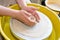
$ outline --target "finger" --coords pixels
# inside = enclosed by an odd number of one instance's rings
[[[36,18],[30,13],[29,12],[25,12],[26,15],[30,21],[32,21],[36,22]]]
[[[26,10],[26,11],[31,13],[35,10],[32,10],[32,7],[29,7],[22,10]]]
[[[31,13],[33,13],[35,11],[31,9],[27,9],[29,10],[25,10]]]
[[[29,17],[28,18],[29,20],[36,23],[36,18],[32,15]]]
[[[32,14],[26,11],[25,10],[25,15],[29,17],[32,15]]]
[[[39,22],[38,16],[36,15],[35,14],[36,21]]]
[[[33,14],[36,19],[37,22],[39,22],[40,18],[38,14],[36,13],[38,12],[34,12],[34,14]]]
[[[25,12],[26,16],[30,21],[35,22],[36,20],[36,19],[31,13]]]
[[[35,24],[34,20],[30,19],[30,16],[29,18],[26,14],[25,17],[24,23],[28,25],[29,26],[33,26]]]
[[[35,10],[36,13],[35,14],[38,18],[40,21],[40,18],[37,12]]]
[[[30,8],[33,10],[38,10],[38,8],[31,6]]]
[[[35,17],[37,22],[39,22],[40,19],[38,15],[34,10],[32,13],[29,14],[31,14]]]
[[[29,16],[33,15],[32,14],[24,10],[21,10],[24,12],[22,13],[29,17]]]

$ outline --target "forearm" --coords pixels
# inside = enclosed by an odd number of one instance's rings
[[[8,8],[1,6],[0,7],[0,15],[3,16],[11,16],[14,12],[15,10]]]
[[[20,7],[23,8],[28,5],[26,3],[25,0],[16,0]]]

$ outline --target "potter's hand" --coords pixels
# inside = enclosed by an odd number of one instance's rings
[[[14,18],[24,23],[25,24],[29,25],[27,26],[31,26],[35,25],[36,20],[34,16],[33,15],[29,13],[24,10],[20,10],[16,12],[11,16]]]
[[[38,9],[32,6],[26,6],[21,9],[27,10],[26,11],[31,13],[36,19],[37,22],[39,22],[40,18],[37,13],[36,10]]]
[[[19,6],[23,9],[29,12],[35,17],[37,22],[39,22],[40,18],[37,13],[36,10],[38,9],[32,6],[27,6],[26,2],[23,0],[16,0]]]

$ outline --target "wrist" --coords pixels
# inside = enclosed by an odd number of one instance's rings
[[[24,10],[28,9],[28,6],[23,6],[25,7],[20,8]]]
[[[26,5],[21,6],[22,9],[24,9],[28,6]]]
[[[15,17],[15,16],[18,12],[18,10],[12,10],[9,14],[9,16],[14,17]]]

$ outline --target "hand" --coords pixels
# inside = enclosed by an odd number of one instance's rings
[[[37,13],[36,10],[38,9],[32,6],[26,6],[21,9],[27,10],[26,11],[31,13],[36,19],[37,22],[39,22],[40,18]]]
[[[15,13],[11,16],[14,18],[24,23],[25,24],[29,25],[27,26],[31,26],[35,25],[35,21],[36,21],[35,17],[32,15],[30,14],[32,13],[29,13],[24,10],[21,10],[16,12],[15,10]]]

